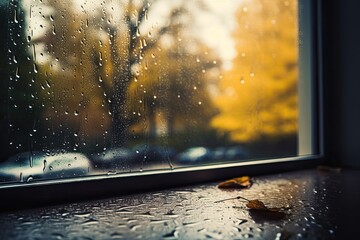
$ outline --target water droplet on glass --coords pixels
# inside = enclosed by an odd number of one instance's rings
[[[14,10],[14,22],[17,23],[18,23],[18,21],[17,10]]]
[[[95,225],[99,223],[99,221],[94,219],[90,219],[82,223],[83,226],[91,225]]]
[[[47,163],[46,159],[45,161],[44,159],[44,164],[43,171],[45,171]]]
[[[38,73],[38,69],[36,64],[34,62],[33,67],[34,73]]]
[[[246,83],[245,82],[245,81],[242,77],[240,80],[241,85],[242,84]]]
[[[163,239],[177,239],[178,237],[178,232],[175,230],[173,230],[173,231],[162,236]]]

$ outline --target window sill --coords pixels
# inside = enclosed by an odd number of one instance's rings
[[[251,237],[258,239],[269,239],[284,238],[288,239],[305,238],[333,239],[360,234],[353,217],[358,216],[360,211],[356,206],[360,199],[360,191],[355,186],[360,180],[360,172],[353,170],[344,170],[340,172],[322,171],[311,169],[305,170],[253,177],[253,184],[251,188],[244,190],[231,190],[225,191],[217,188],[217,182],[210,183],[110,198],[23,210],[4,212],[0,214],[0,224],[3,230],[0,234],[2,239],[17,238],[21,236],[30,236],[41,239],[85,237],[95,239],[125,238],[168,239],[201,239],[205,238],[228,239]],[[244,202],[237,199],[215,203],[215,201],[240,196],[250,199],[258,199],[264,202],[267,206],[276,207],[287,207],[287,214],[281,218],[277,219],[249,211]]]

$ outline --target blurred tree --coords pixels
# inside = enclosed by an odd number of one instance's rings
[[[143,104],[142,116],[146,116],[150,125],[150,137],[157,131],[155,113],[161,112],[166,119],[168,133],[172,132],[176,123],[182,117],[182,124],[191,119],[203,123],[214,111],[207,96],[204,80],[206,70],[215,66],[209,59],[214,58],[212,54],[195,69],[191,63],[196,64],[195,53],[191,52],[188,44],[199,45],[199,42],[184,39],[183,43],[177,42],[181,18],[190,16],[189,12],[185,10],[196,6],[185,1],[169,7],[169,21],[159,24],[150,22],[148,18],[152,7],[157,1],[137,1],[129,0],[105,3],[90,7],[76,2],[50,1],[43,1],[39,14],[33,9],[33,15],[38,14],[43,20],[28,25],[34,28],[39,26],[44,29],[44,33],[32,38],[31,43],[37,56],[43,56],[38,65],[39,86],[42,90],[42,104],[44,111],[43,115],[48,138],[56,138],[53,145],[48,147],[53,148],[61,142],[65,147],[74,145],[75,149],[88,144],[90,138],[98,146],[105,146],[110,138],[113,147],[127,145],[129,127],[137,123],[139,118],[135,117],[131,108],[133,99],[142,100]],[[176,39],[173,46],[164,47],[164,41],[170,38]],[[148,89],[139,99],[135,96],[145,85]],[[146,83],[141,86],[137,85],[140,81]],[[201,51],[206,52],[199,46],[195,46]],[[171,7],[180,9],[173,12]],[[160,97],[155,102],[154,96]]]
[[[142,118],[146,117],[145,121],[140,121],[132,127],[139,132],[144,130],[144,125],[149,134],[150,138],[155,138],[162,129],[164,135],[169,138],[173,137],[175,131],[183,131],[188,128],[197,128],[201,127],[206,128],[211,117],[215,115],[216,111],[211,101],[207,87],[207,82],[213,77],[207,72],[214,68],[218,68],[221,64],[217,57],[211,50],[206,48],[199,40],[189,35],[189,31],[186,26],[190,26],[194,16],[187,10],[185,6],[181,6],[172,12],[167,29],[163,31],[162,35],[144,57],[139,68],[140,72],[134,81],[130,84],[130,88],[128,100],[133,114],[138,118]]]
[[[225,74],[219,85],[219,93],[215,100],[216,105],[221,112],[213,120],[211,125],[223,132],[229,132],[232,139],[237,141],[244,142],[258,140],[265,136],[278,136],[290,134],[296,134],[298,110],[297,105],[298,51],[297,4],[295,0],[288,1],[278,0],[273,1],[261,0],[245,0],[237,13],[237,27],[234,33],[238,55],[233,62],[233,68]]]

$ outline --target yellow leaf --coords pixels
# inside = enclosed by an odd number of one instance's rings
[[[217,186],[220,188],[249,188],[251,185],[252,184],[249,176],[243,176],[241,177],[235,178],[222,182]]]
[[[249,200],[247,204],[246,202],[246,206],[251,209],[260,210],[268,210],[270,209],[266,207],[262,201],[255,199],[257,200]]]

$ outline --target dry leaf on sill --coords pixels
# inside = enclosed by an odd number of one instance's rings
[[[270,208],[266,206],[265,205],[263,202],[257,199],[253,200],[248,200],[248,203],[247,201],[246,205],[249,209],[258,210],[269,211],[274,212],[278,212],[285,209],[289,209],[291,207],[275,208]]]
[[[230,200],[241,199],[247,201],[246,205],[249,209],[250,215],[254,218],[261,221],[266,220],[279,220],[283,218],[287,215],[283,210],[290,209],[291,207],[274,208],[270,208],[266,206],[263,202],[257,199],[253,200],[250,200],[240,196],[236,196],[238,197],[231,198],[215,201],[215,203],[217,203]]]
[[[246,204],[247,207],[251,209],[260,210],[269,210],[264,204],[262,201],[255,199],[257,200],[249,200]]]
[[[250,187],[252,183],[249,176],[243,176],[241,177],[235,178],[222,182],[218,184],[218,188],[224,188],[228,189],[235,188],[248,188]]]
[[[280,211],[284,208],[268,208],[262,201],[255,199],[257,200],[249,200],[247,204],[246,205],[249,209],[250,216],[256,221],[260,221],[259,222],[263,221],[276,220],[280,220],[287,216],[286,212]]]

